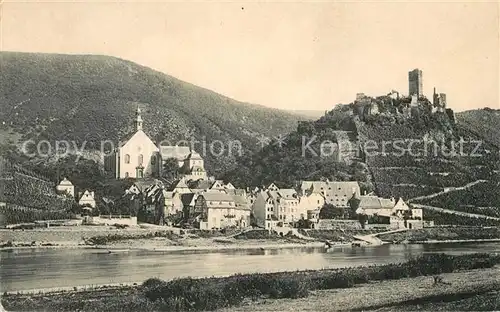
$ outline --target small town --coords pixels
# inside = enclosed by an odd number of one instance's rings
[[[420,229],[434,225],[432,220],[426,222],[421,208],[412,207],[401,197],[382,198],[371,192],[362,191],[357,181],[331,181],[327,179],[315,181],[298,181],[294,188],[280,188],[273,183],[266,186],[250,188],[235,188],[230,181],[217,180],[205,170],[203,157],[188,146],[157,146],[143,130],[143,121],[141,109],[137,108],[134,118],[134,130],[111,155],[107,155],[103,161],[105,168],[118,180],[128,180],[130,185],[122,191],[121,206],[117,208],[112,199],[104,197],[96,202],[96,197],[100,190],[83,189],[65,177],[51,190],[64,201],[73,200],[80,211],[73,220],[35,220],[34,226],[61,226],[92,225],[133,227],[143,223],[186,229],[213,230],[236,230],[263,229],[283,236],[290,233],[301,235],[297,229],[345,230],[384,229],[388,231],[406,229]],[[404,114],[411,118],[411,108],[426,104],[422,91],[422,71],[415,69],[409,73],[409,92],[411,100]],[[355,105],[360,116],[379,114],[378,105],[363,94],[357,94]],[[446,94],[433,94],[432,112],[444,112],[446,108]],[[40,179],[25,172],[15,172],[13,179],[24,179],[28,184],[30,179]],[[99,201],[116,209],[106,214],[101,214],[102,208],[97,206]],[[26,227],[26,224],[12,224],[9,228]],[[398,91],[392,91],[393,99],[400,99]],[[364,243],[373,243],[373,237],[368,237],[365,241],[358,239]],[[8,163],[4,161],[4,171],[8,171]],[[169,181],[166,176],[176,178]],[[4,205],[17,203],[9,202]]]
[[[500,306],[500,111],[498,107],[498,3],[410,2],[406,3],[302,2],[124,2],[95,1],[85,2],[0,2],[0,311],[116,312],[123,311],[214,311],[218,312],[293,311],[498,311]]]

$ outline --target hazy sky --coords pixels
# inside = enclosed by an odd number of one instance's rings
[[[89,1],[85,2],[39,1],[20,1],[4,0],[1,9],[1,49],[7,51],[45,52],[81,54],[105,54],[131,60],[239,100],[285,109],[329,109],[338,103],[350,103],[358,91],[371,95],[382,95],[393,89],[408,94],[408,71],[417,67],[423,70],[424,93],[430,98],[435,85],[439,92],[447,92],[448,106],[458,111],[472,108],[499,107],[499,2],[378,2],[365,3],[345,2],[210,2],[187,2]]]

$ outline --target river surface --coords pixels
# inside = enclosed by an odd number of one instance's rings
[[[404,245],[387,245],[375,247],[337,247],[327,252],[320,248],[303,248],[272,250],[244,250],[207,253],[179,252],[158,252],[132,251],[123,253],[107,254],[97,250],[85,249],[26,249],[0,252],[0,292],[35,289],[103,284],[141,282],[150,277],[158,277],[164,279],[189,276],[194,277],[231,275],[237,273],[266,272],[345,267],[405,261],[408,258],[426,253],[437,253],[460,254],[482,252],[500,252],[500,243],[454,243],[448,244]]]

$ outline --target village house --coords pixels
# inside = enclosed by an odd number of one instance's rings
[[[354,181],[302,181],[300,188],[301,194],[305,195],[312,194],[318,194],[322,195],[325,199],[325,204],[331,204],[336,207],[343,208],[349,208],[349,200],[354,196],[358,198],[361,192],[358,182]]]
[[[197,197],[194,210],[195,214],[197,214],[196,218],[198,218],[201,229],[209,230],[210,229],[221,229],[231,227],[247,227],[250,222],[250,209],[244,197],[238,196],[237,202],[234,197],[228,194],[219,192],[205,192]]]
[[[383,198],[369,195],[371,196],[360,196],[359,208],[356,211],[357,214],[361,214],[370,217],[381,217],[386,219],[391,228],[395,229],[402,228],[422,228],[424,223],[422,209],[409,207],[401,197],[396,202],[394,198],[388,199]]]
[[[85,190],[84,192],[79,194],[80,196],[78,203],[81,206],[90,206],[88,207],[95,208],[96,206],[96,202],[94,196],[95,195],[93,191],[91,191]]]
[[[299,205],[299,197],[297,192],[293,189],[279,189],[273,183],[269,187],[257,194],[252,205],[252,211],[258,226],[261,226],[269,229],[278,226],[287,226],[299,220],[304,216],[306,216],[307,211],[302,211]]]
[[[61,193],[70,195],[72,197],[76,196],[75,195],[75,188],[73,184],[66,178],[65,178],[56,186],[56,190]]]
[[[323,207],[325,203],[325,199],[321,194],[315,193],[310,193],[312,194],[304,195],[299,197],[299,206],[298,204],[299,218],[302,219],[309,219],[308,214],[309,216],[309,211],[314,211],[318,210],[318,211]]]
[[[261,191],[256,195],[255,200],[252,206],[252,212],[257,226],[263,227],[267,229],[270,229],[277,226],[278,220],[276,214],[276,199],[270,191]]]
[[[163,213],[166,219],[171,216],[183,217],[183,210],[184,209],[182,200],[181,199],[181,194],[175,192],[171,192],[163,190],[164,206],[164,213]],[[171,225],[175,225],[173,224],[168,224]]]
[[[195,203],[198,196],[198,194],[192,193],[183,193],[179,195],[182,203],[184,220],[189,221],[187,222],[192,221],[191,218],[192,216],[194,219],[195,213]]]

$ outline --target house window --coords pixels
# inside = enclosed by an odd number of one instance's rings
[[[138,159],[138,164],[141,165],[143,164],[143,155],[141,154],[139,154]]]
[[[129,173],[127,172],[125,172],[125,178],[128,178],[129,177]]]
[[[129,164],[130,162],[130,156],[131,155],[127,154],[125,155],[125,159],[124,159],[126,164]]]
[[[151,158],[151,165],[155,165],[156,161],[156,157],[153,155]]]

